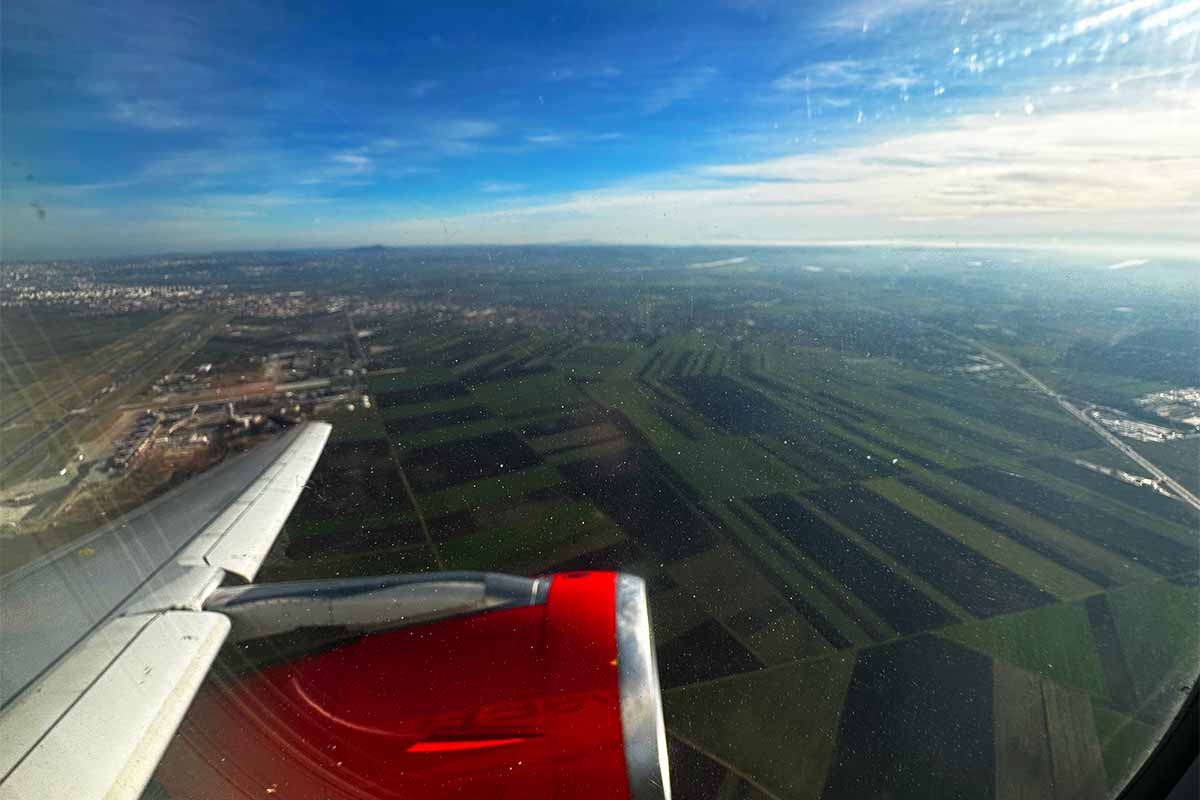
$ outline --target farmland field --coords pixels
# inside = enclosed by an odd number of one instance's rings
[[[1031,265],[976,269],[951,252],[762,249],[747,251],[752,270],[687,268],[730,256],[725,250],[680,253],[656,249],[550,248],[451,255],[440,273],[390,250],[337,286],[339,308],[305,321],[339,355],[346,395],[314,415],[334,422],[332,438],[259,577],[283,580],[439,570],[488,570],[530,575],[589,569],[624,570],[647,580],[677,798],[1020,797],[1038,793],[1040,776],[1099,793],[1118,787],[1170,717],[1200,665],[1199,515],[1187,500],[1101,471],[1141,469],[986,350],[1006,353],[1073,400],[1136,410],[1135,393],[1171,387],[1141,374],[1133,357],[1158,339],[1134,333],[1116,374],[1103,373],[1099,346],[1075,347],[1079,331],[1100,331],[1128,289],[1070,261],[1053,280],[1072,301],[1030,300]],[[193,355],[249,364],[261,348],[297,348],[294,330],[283,323],[253,319],[256,339],[218,331]],[[1128,444],[1193,490],[1200,456],[1198,433],[1176,424],[1177,441]],[[121,358],[131,338],[172,330],[172,316],[123,319],[97,338],[97,358]],[[47,349],[30,333],[4,339],[4,366],[20,398],[33,397],[27,360]],[[1130,330],[1166,317],[1185,327],[1196,313],[1184,295],[1144,288],[1147,305]],[[63,333],[64,368],[43,381],[61,386],[91,322]],[[1121,281],[1186,282],[1192,278],[1165,270],[1122,273]],[[10,424],[5,441],[28,432]]]
[[[366,379],[378,421],[374,443],[352,442],[369,469],[340,467],[344,444],[329,450],[317,469],[338,472],[344,499],[302,516],[276,565],[320,575],[323,549],[331,568],[367,568],[374,551],[382,568],[401,557],[424,568],[498,569],[526,573],[580,569],[624,569],[648,580],[679,797],[709,797],[722,785],[765,797],[1018,796],[1007,737],[1045,719],[1035,735],[1048,748],[1081,747],[1057,779],[1074,784],[1116,786],[1168,710],[1162,681],[1196,666],[1195,642],[1156,614],[1157,602],[1180,614],[1200,608],[1196,512],[1182,502],[1074,464],[1076,458],[1131,468],[1094,433],[1007,370],[969,370],[984,358],[943,319],[917,323],[907,310],[938,287],[917,281],[883,303],[890,310],[848,315],[839,311],[883,301],[883,279],[794,278],[772,253],[755,279],[782,287],[772,299],[738,287],[739,273],[658,272],[635,291],[617,281],[589,291],[589,308],[654,301],[664,330],[635,339],[556,336],[556,328],[440,326],[437,336],[376,361]],[[1075,393],[1089,385],[1133,391],[1129,378],[1088,373],[1063,336],[1061,374]],[[1195,441],[1147,448],[1191,480],[1186,454],[1199,455]],[[401,471],[412,493],[389,504],[377,487]],[[541,290],[547,297],[588,284],[588,278],[557,275]],[[689,320],[680,320],[673,293],[684,288],[693,297]],[[757,708],[771,716],[751,733],[738,721]],[[345,527],[303,527],[345,513]],[[1022,341],[1002,336],[991,343],[1024,353]],[[387,341],[387,319],[371,321]]]

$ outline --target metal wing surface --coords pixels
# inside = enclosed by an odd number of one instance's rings
[[[230,577],[251,582],[313,470],[331,428],[327,424],[310,422],[217,467],[96,532],[0,579],[0,800],[51,797],[139,797],[230,629],[228,617],[202,610],[203,600]]]

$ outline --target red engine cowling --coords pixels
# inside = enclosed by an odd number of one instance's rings
[[[301,630],[324,632],[325,643],[303,655],[251,672],[214,679],[202,689],[156,775],[171,798],[253,797],[354,799],[365,798],[670,798],[664,731],[643,582],[635,577],[607,572],[575,572],[532,580],[468,573],[240,588],[221,592],[208,606],[231,615],[235,634],[247,647]]]

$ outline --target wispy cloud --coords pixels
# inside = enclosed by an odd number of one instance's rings
[[[372,165],[372,160],[361,152],[347,152],[335,154],[332,158],[332,161],[340,165],[344,165],[351,174],[358,174],[368,171]]]
[[[945,0],[860,0],[840,6],[827,20],[827,24],[845,30],[857,30],[866,31],[875,26],[887,23],[905,15],[915,12],[946,5]]]
[[[423,99],[435,91],[442,87],[442,82],[438,80],[427,79],[416,82],[408,86],[405,92],[408,97],[415,99]]]
[[[120,123],[154,131],[167,131],[188,127],[195,123],[193,119],[162,101],[148,100],[123,100],[115,103],[110,113],[111,118]]]
[[[502,194],[520,192],[527,188],[527,184],[518,182],[491,181],[480,184],[479,191],[490,194]]]
[[[434,124],[430,129],[434,135],[451,140],[472,140],[490,137],[498,131],[499,127],[494,121],[479,119],[461,118],[447,120]]]
[[[84,184],[61,184],[38,186],[37,191],[40,196],[65,199],[75,199],[106,192],[123,189],[132,186],[135,182],[131,180],[124,180]]]
[[[865,65],[858,60],[831,60],[812,63],[791,71],[772,82],[771,86],[777,90],[786,92],[844,88],[859,86],[865,81],[864,73]]]
[[[702,67],[670,78],[660,83],[648,93],[642,106],[647,113],[658,113],[672,105],[692,98],[706,88],[718,74],[714,67]]]
[[[916,85],[923,81],[910,67],[899,71],[886,74],[878,78],[873,84],[873,88],[880,90],[898,90],[902,92],[907,92]]]
[[[1105,10],[1076,20],[1071,29],[1074,34],[1081,34],[1110,25],[1127,21],[1136,13],[1149,9],[1161,4],[1162,0],[1128,0]]]
[[[1130,109],[1117,107],[1027,116],[1014,113],[1000,120],[990,115],[967,115],[941,128],[814,156],[795,156],[751,164],[713,167],[706,172],[726,178],[772,180],[778,192],[787,193],[786,181],[803,182],[811,194],[814,180],[836,187],[829,200],[875,210],[928,216],[1069,213],[1183,208],[1200,198],[1200,144],[1191,133],[1200,123],[1200,105],[1194,96],[1191,104],[1177,109],[1145,108],[1138,113],[1136,126],[1128,124]],[[848,197],[847,189],[863,192],[861,198]]]
[[[617,141],[625,138],[623,133],[613,131],[603,132],[567,131],[553,131],[525,136],[525,141],[530,144],[544,147],[555,146],[587,145],[591,144]]]
[[[483,119],[461,117],[428,120],[408,127],[401,133],[375,137],[361,149],[381,162],[384,157],[394,158],[399,156],[409,160],[403,168],[428,171],[429,165],[441,159],[462,158],[477,154],[494,138],[500,133],[500,126],[495,122]]]
[[[184,201],[165,203],[149,207],[145,211],[148,217],[184,220],[247,220],[268,218],[278,210],[325,204],[328,200],[310,193],[297,193],[278,191],[266,192],[216,193],[201,194]]]
[[[604,64],[599,66],[561,65],[551,67],[546,75],[546,79],[553,82],[565,81],[579,79],[613,79],[621,76],[624,72],[619,68],[609,64]]]
[[[821,92],[842,90],[907,91],[924,80],[911,65],[895,64],[888,60],[877,59],[871,62],[859,60],[836,60],[815,62],[792,70],[771,82],[772,88],[780,92]]]
[[[1018,112],[999,120],[990,115],[966,115],[936,129],[812,155],[712,167],[688,174],[665,176],[655,185],[577,194],[521,207],[455,217],[436,217],[436,228],[433,219],[396,221],[390,230],[400,240],[471,241],[565,240],[691,242],[739,240],[749,242],[885,238],[904,239],[997,237],[1011,241],[1092,236],[1098,229],[1115,236],[1154,236],[1171,242],[1188,233],[1200,199],[1200,143],[1193,134],[1200,126],[1199,94],[1187,106],[1170,109],[1147,106],[1136,109],[1137,126],[1128,125],[1130,108],[1117,107],[1028,116]]]

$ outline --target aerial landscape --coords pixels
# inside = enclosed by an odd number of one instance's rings
[[[1195,260],[1148,259],[1132,268],[1102,253],[1034,249],[894,247],[372,247],[5,264],[0,270],[4,402],[0,419],[0,553],[4,573],[60,547],[222,460],[306,419],[331,421],[333,434],[259,581],[443,570],[494,570],[526,575],[586,569],[627,570],[647,580],[677,798],[1015,797],[1051,782],[1095,797],[1121,785],[1172,716],[1197,674],[1200,500],[1200,271]]]
[[[546,797],[705,800],[1060,800],[1165,795],[1188,760],[1156,757],[1187,738],[1186,716],[1200,709],[1200,0],[636,0],[457,0],[451,3],[120,0],[5,0],[0,46],[0,795],[171,800],[403,797]]]

